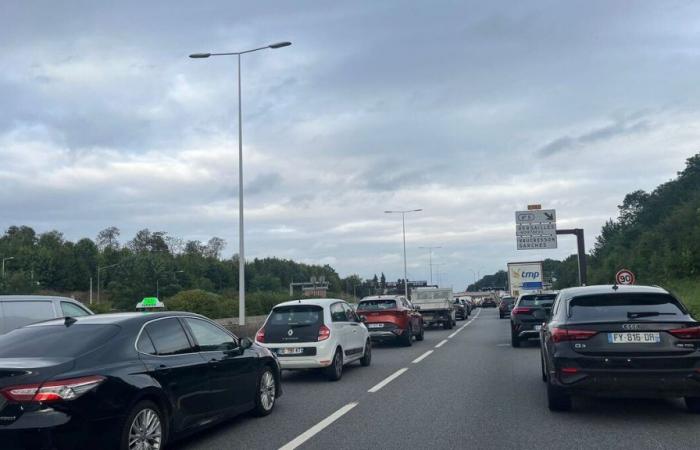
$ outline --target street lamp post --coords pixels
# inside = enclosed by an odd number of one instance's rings
[[[266,49],[275,49],[290,46],[292,42],[281,42],[262,47],[239,52],[217,53],[197,53],[189,55],[192,58],[208,58],[212,56],[236,56],[238,64],[238,113],[239,151],[239,258],[238,262],[239,266],[239,325],[245,325],[245,271],[244,238],[243,193],[243,167],[242,130],[242,112],[241,89],[241,55],[244,54]]]
[[[433,274],[432,269],[433,266],[432,261],[432,250],[435,249],[440,249],[443,247],[439,246],[426,246],[422,247],[418,247],[421,249],[427,249],[429,254],[429,260],[430,280],[430,284],[432,285],[433,276],[431,275]]]
[[[5,276],[5,262],[10,260],[14,260],[15,259],[14,255],[13,257],[7,257],[2,259],[2,271],[1,269],[2,274],[3,275],[1,275],[4,280]]]
[[[121,263],[118,263],[109,265],[105,266],[99,267],[97,269],[97,301],[98,305],[100,303],[101,281],[100,274],[102,270],[105,270],[119,265]]]
[[[386,211],[383,211],[387,214],[401,213],[402,217],[403,244],[404,273],[404,285],[405,291],[404,293],[407,299],[409,296],[407,285],[407,266],[406,249],[405,226],[405,214],[413,212],[419,212],[423,209],[415,209],[413,210]]]

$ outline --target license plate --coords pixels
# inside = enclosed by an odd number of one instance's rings
[[[541,325],[535,325],[534,328],[535,331],[540,331],[542,327]]]
[[[305,351],[304,350],[303,348],[281,348],[277,350],[277,354],[280,355],[296,355],[301,354]]]
[[[657,332],[626,332],[622,333],[608,333],[608,342],[615,344],[651,344],[660,343],[660,334]]]
[[[372,329],[373,328],[383,328],[384,326],[384,324],[382,323],[370,323],[372,324],[368,324],[368,328]]]

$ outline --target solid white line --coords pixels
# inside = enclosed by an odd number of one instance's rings
[[[435,344],[435,348],[439,348],[446,343],[447,343],[447,339],[446,339],[442,341],[436,345]]]
[[[374,393],[378,391],[395,379],[408,370],[408,368],[402,368],[397,371],[367,391],[370,393]]]
[[[280,450],[291,450],[295,449],[307,441],[341,417],[360,403],[358,402],[353,402],[344,406],[294,439],[279,449]]]
[[[418,363],[433,353],[433,350],[429,350],[411,362],[415,364]]]

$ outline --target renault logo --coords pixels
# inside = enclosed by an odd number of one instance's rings
[[[293,329],[289,329],[287,333],[289,337],[290,336],[291,337],[292,336],[294,332]]]

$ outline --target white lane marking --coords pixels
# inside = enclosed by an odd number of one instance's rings
[[[433,350],[429,350],[411,362],[415,364],[418,363],[433,353]]]
[[[439,348],[445,344],[446,342],[447,344],[447,339],[446,339],[442,341],[436,345],[435,344],[435,348]]]
[[[448,336],[448,339],[450,339],[459,333],[464,327],[461,327],[461,328],[457,330]]]
[[[353,402],[344,406],[326,418],[303,433],[296,438],[280,448],[279,450],[291,450],[295,449],[307,441],[341,417],[358,405],[360,402]]]
[[[386,378],[382,381],[367,391],[370,393],[374,393],[378,391],[395,379],[408,370],[408,368],[402,368]]]

